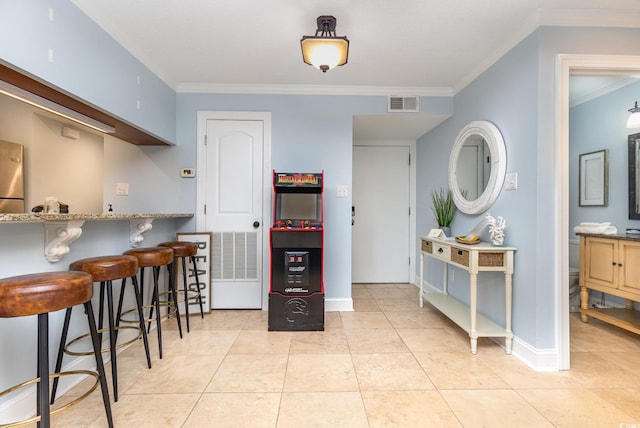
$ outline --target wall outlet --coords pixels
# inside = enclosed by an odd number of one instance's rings
[[[337,188],[337,197],[340,198],[344,198],[348,197],[348,186],[346,185],[338,185]]]
[[[127,196],[129,193],[129,184],[127,183],[116,183],[116,195],[125,196]]]
[[[518,174],[516,173],[507,173],[505,177],[505,190],[514,190],[518,188]]]

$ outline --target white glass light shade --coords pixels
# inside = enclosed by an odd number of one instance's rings
[[[640,112],[635,112],[631,114],[628,118],[626,127],[629,128],[640,128]]]
[[[344,37],[304,37],[301,41],[301,45],[304,62],[317,68],[324,72],[337,66],[347,64],[349,41]]]

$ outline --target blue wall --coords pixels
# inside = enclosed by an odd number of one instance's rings
[[[603,96],[579,105],[570,109],[570,145],[569,149],[570,167],[570,214],[571,238],[577,239],[572,228],[582,222],[608,222],[617,227],[619,233],[624,233],[625,229],[631,227],[640,228],[640,220],[629,220],[628,215],[628,144],[628,135],[638,133],[638,129],[627,129],[625,125],[629,115],[628,111],[640,97],[640,83],[634,83]],[[580,207],[578,194],[579,154],[608,149],[609,170],[608,203],[607,207]]]
[[[457,133],[471,120],[488,120],[496,124],[503,134],[507,150],[507,173],[518,172],[518,190],[503,191],[489,211],[493,216],[502,215],[507,221],[506,244],[516,246],[513,304],[513,330],[516,337],[539,350],[556,350],[556,277],[557,263],[555,227],[557,223],[555,196],[556,185],[555,105],[556,55],[561,54],[617,54],[640,55],[640,47],[637,43],[640,33],[638,29],[542,27],[524,40],[473,82],[455,96],[454,116],[418,141],[418,183],[425,186],[418,188],[418,233],[425,233],[434,225],[429,197],[431,190],[446,186],[448,157]],[[479,311],[493,320],[501,321],[504,301],[500,277],[488,275],[480,281]],[[481,216],[466,216],[458,213],[452,225],[452,234],[465,234],[480,220]],[[454,276],[458,282],[452,286],[451,293],[467,301],[468,288],[462,285],[468,280],[463,271]],[[433,284],[440,284],[441,269],[431,261],[433,275],[426,279]],[[633,97],[621,106],[620,121],[633,102]]]
[[[507,172],[518,172],[518,189],[514,191],[503,191],[489,211],[494,217],[503,216],[507,222],[505,244],[518,247],[515,260],[513,329],[515,335],[530,343],[535,343],[536,326],[529,321],[535,317],[536,305],[524,304],[535,300],[536,289],[527,284],[535,283],[537,274],[534,262],[536,258],[535,240],[530,235],[536,210],[535,194],[536,190],[536,171],[535,167],[537,114],[535,102],[538,76],[537,55],[537,37],[534,33],[455,96],[454,109],[455,115],[418,141],[417,183],[424,185],[418,188],[417,203],[419,213],[417,231],[423,234],[436,225],[432,215],[419,215],[431,211],[430,191],[447,185],[449,154],[458,133],[469,122],[475,120],[486,120],[495,124],[500,130],[505,141],[507,158]],[[479,311],[496,322],[504,324],[504,296],[503,275],[493,274],[482,274],[478,280],[483,282],[478,295]],[[485,215],[468,215],[458,212],[452,224],[452,235],[466,235]],[[456,271],[450,293],[468,303],[468,274],[463,271]],[[425,280],[440,286],[442,267],[431,259],[425,268],[432,273]],[[484,240],[489,240],[485,230]]]
[[[314,172],[325,171],[325,285],[327,298],[351,298],[351,194],[346,198],[336,198],[336,186],[345,184],[351,187],[352,172],[353,115],[385,114],[387,109],[387,97],[377,96],[319,96],[297,95],[242,95],[194,94],[178,93],[178,140],[182,149],[180,156],[195,159],[197,147],[196,116],[198,111],[266,111],[271,113],[272,123],[272,170],[289,172]],[[420,97],[421,114],[451,114],[453,101],[448,97]],[[195,201],[195,189],[191,188],[192,195]]]
[[[0,4],[0,59],[24,70],[107,111],[171,142],[175,142],[175,92],[116,42],[68,0],[3,0]],[[49,8],[53,9],[53,21],[49,20]],[[49,50],[53,50],[53,62],[49,62]],[[141,108],[137,108],[138,100]]]

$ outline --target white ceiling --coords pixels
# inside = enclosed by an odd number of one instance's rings
[[[540,25],[572,25],[640,27],[640,0],[250,0],[71,0],[114,38],[176,91],[393,95],[453,95]],[[347,65],[323,73],[303,63],[299,43],[301,36],[315,34],[316,18],[321,15],[334,15],[337,20],[336,33],[350,39],[350,51]],[[391,128],[408,129],[407,138],[436,126],[443,118],[396,115],[385,124],[378,118],[363,117],[354,121],[356,137],[374,124],[387,132]]]

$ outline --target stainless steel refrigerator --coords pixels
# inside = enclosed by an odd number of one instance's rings
[[[0,141],[0,213],[21,213],[25,212],[24,188],[24,164],[23,160],[24,150],[23,145],[4,141]]]

